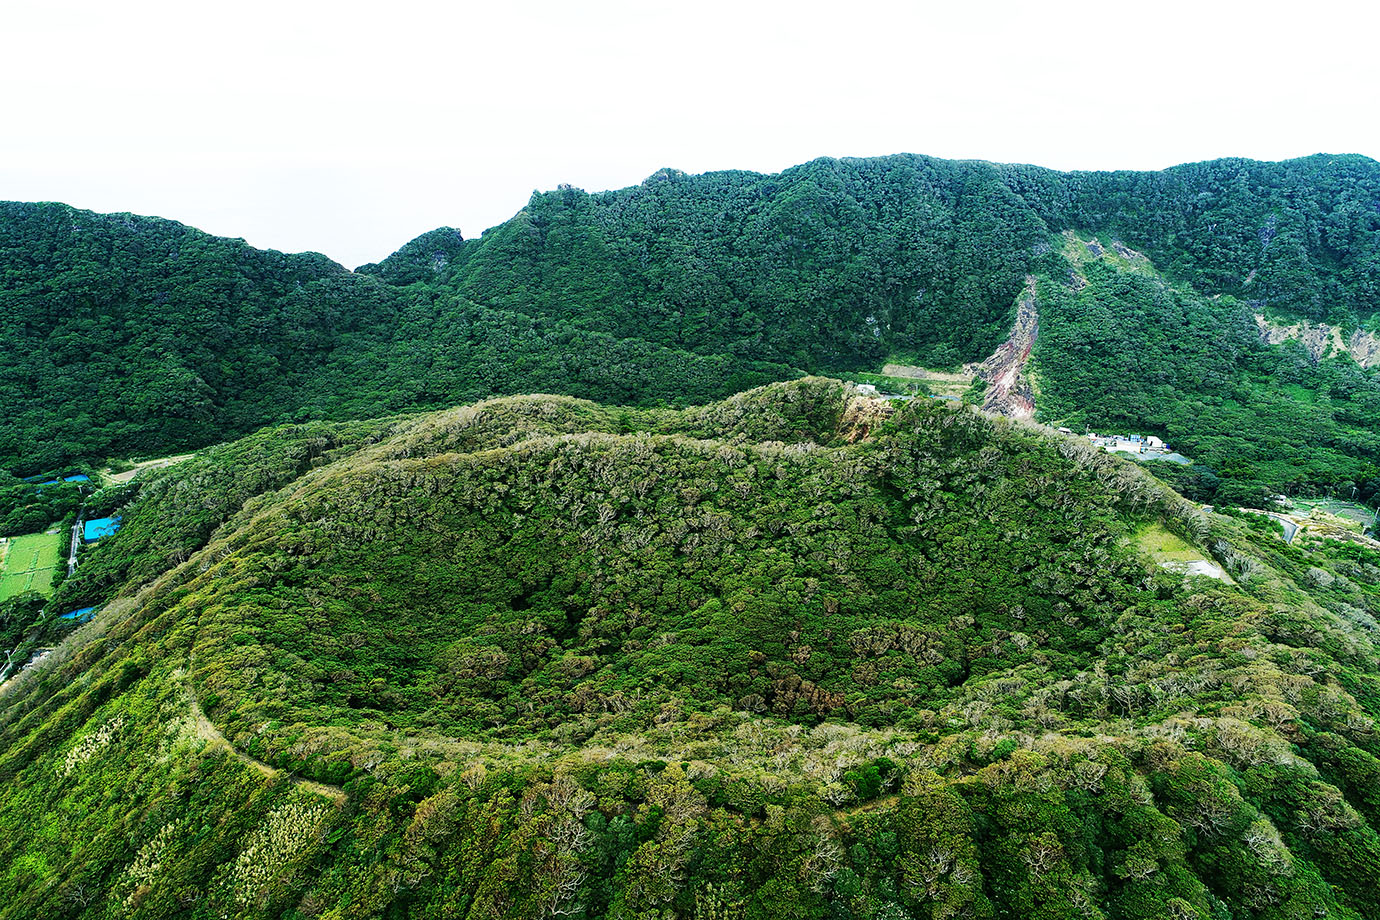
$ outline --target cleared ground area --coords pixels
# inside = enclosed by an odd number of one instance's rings
[[[0,541],[0,601],[31,590],[51,596],[53,571],[58,566],[62,548],[63,534],[58,532],[32,534],[9,538]]]
[[[1155,523],[1142,528],[1136,535],[1136,545],[1153,559],[1161,568],[1184,575],[1201,575],[1223,581],[1232,582],[1227,573],[1201,550],[1170,532],[1161,524]]]
[[[183,454],[137,462],[133,463],[130,468],[117,473],[108,468],[101,471],[102,478],[109,484],[120,484],[130,481],[139,473],[147,469],[161,469],[190,458],[195,454]]]

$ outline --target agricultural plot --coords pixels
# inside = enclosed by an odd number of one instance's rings
[[[1292,513],[1309,517],[1315,511],[1333,515],[1355,525],[1358,530],[1367,526],[1374,520],[1374,509],[1360,504],[1332,499],[1295,499],[1290,504]]]
[[[3,555],[0,559],[0,601],[30,590],[35,590],[46,595],[52,595],[51,583],[54,570],[59,564],[63,538],[62,533],[39,533],[10,538],[4,541]]]

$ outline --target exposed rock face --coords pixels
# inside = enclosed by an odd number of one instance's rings
[[[1380,365],[1380,337],[1374,333],[1358,330],[1345,337],[1341,328],[1327,324],[1302,322],[1286,325],[1268,320],[1263,314],[1256,314],[1255,318],[1262,340],[1269,344],[1278,344],[1291,340],[1300,342],[1315,361],[1330,354],[1348,353],[1360,366],[1368,368]]]
[[[989,357],[978,365],[970,365],[964,368],[987,382],[988,386],[983,404],[983,410],[1015,418],[1026,419],[1032,417],[1035,410],[1034,389],[1025,368],[1038,333],[1039,320],[1037,307],[1036,282],[1034,276],[1027,276],[1025,290],[1018,301],[1016,318],[1010,337]]]

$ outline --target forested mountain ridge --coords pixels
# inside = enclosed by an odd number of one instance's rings
[[[572,300],[615,332],[619,323],[662,324],[692,350],[746,336],[732,324],[746,317],[774,333],[763,346],[784,357],[804,337],[800,365],[874,357],[878,352],[952,347],[963,361],[984,358],[1001,339],[1024,274],[1041,267],[1053,235],[1068,230],[1113,234],[1147,253],[1168,275],[1209,294],[1226,294],[1312,319],[1350,325],[1373,316],[1380,301],[1380,166],[1368,158],[1319,156],[1281,163],[1221,160],[1150,173],[1060,173],[1040,168],[906,156],[816,161],[774,175],[728,172],[691,176],[664,169],[638,187],[590,195],[572,187],[534,196],[517,218],[487,234],[470,259],[452,262],[444,271],[455,289],[483,303],[508,296],[538,312],[570,310]],[[791,316],[773,316],[771,306],[789,300],[798,307]],[[626,315],[631,304],[655,307],[653,317]],[[808,325],[823,318],[830,324],[810,338]],[[842,294],[852,302],[827,309]]]
[[[4,691],[0,721],[0,917],[435,917],[1066,918],[1376,917],[1380,683],[1375,644],[1380,555],[1360,545],[1287,546],[1263,518],[1206,516],[1135,466],[1070,439],[933,400],[900,405],[860,397],[840,382],[810,378],[679,411],[606,407],[565,397],[514,397],[412,418],[274,428],[150,476],[122,510],[127,526],[89,552],[69,597],[106,602],[98,618]],[[1224,569],[1230,581],[1182,577],[1156,564],[1172,543]]]
[[[1261,394],[1288,394],[1278,414],[1320,415],[1328,452],[1296,479],[1250,456],[1211,473],[1234,483],[1233,500],[1291,488],[1376,490],[1375,451],[1354,434],[1377,422],[1375,377],[1263,344],[1237,318],[1260,315],[1330,323],[1347,333],[1374,326],[1380,281],[1380,165],[1362,156],[1319,156],[1280,163],[1220,160],[1150,173],[1079,173],[904,155],[871,159],[817,160],[772,176],[730,171],[693,176],[663,169],[638,187],[590,195],[570,187],[535,195],[514,218],[471,241],[446,228],[425,234],[380,263],[349,273],[319,257],[261,253],[166,222],[85,214],[59,205],[6,205],[0,215],[6,355],[0,378],[20,402],[0,427],[0,461],[16,473],[46,470],[74,459],[157,452],[210,443],[273,421],[373,417],[405,409],[440,407],[500,393],[559,392],[619,404],[695,403],[805,372],[876,369],[891,357],[939,368],[984,359],[1005,338],[1028,277],[1039,279],[1054,317],[1077,270],[1066,252],[1064,233],[1138,251],[1202,323],[1159,322],[1157,377],[1134,384],[1165,396],[1122,398],[1119,368],[1136,365],[1145,337],[1093,334],[1036,344],[1034,370],[1047,388],[1079,391],[1076,403],[1059,399],[1042,418],[1168,434],[1195,421],[1185,403],[1221,394],[1212,377],[1226,374],[1246,417],[1271,410]],[[1154,305],[1117,283],[1099,297],[1115,328],[1131,330]],[[1235,423],[1248,455],[1270,454],[1267,438]],[[1201,344],[1220,329],[1231,330],[1216,354]]]

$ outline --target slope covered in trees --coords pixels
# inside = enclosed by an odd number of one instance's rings
[[[468,242],[446,227],[419,237],[385,260],[350,273],[320,257],[261,252],[162,220],[89,214],[58,205],[4,205],[0,211],[1,383],[12,401],[0,428],[0,464],[19,474],[50,469],[76,459],[168,451],[212,443],[276,421],[375,417],[400,410],[436,408],[503,393],[558,392],[624,405],[695,404],[805,372],[875,368],[891,357],[939,368],[982,359],[1003,340],[1027,276],[1062,286],[1070,273],[1063,232],[1103,237],[1139,249],[1191,307],[1184,323],[1155,318],[1163,353],[1173,356],[1175,398],[1149,407],[1104,368],[1124,359],[1135,338],[1060,338],[1037,355],[1040,377],[1058,391],[1057,415],[1169,430],[1193,421],[1188,405],[1216,392],[1214,376],[1224,354],[1237,387],[1283,376],[1298,398],[1279,411],[1318,414],[1317,430],[1365,425],[1373,380],[1327,358],[1315,373],[1285,348],[1246,348],[1236,320],[1245,311],[1323,320],[1345,329],[1374,324],[1380,286],[1380,166],[1367,158],[1320,156],[1281,163],[1223,160],[1149,173],[1076,173],[909,156],[816,161],[772,175],[728,171],[693,177],[665,169],[635,188],[592,194],[568,187],[537,195],[511,220]],[[1309,488],[1373,480],[1375,455],[1341,440],[1330,448],[1351,459],[1308,479]],[[1285,473],[1249,458],[1214,472],[1255,491],[1286,488]],[[1111,306],[1132,316],[1146,307],[1146,294],[1099,286]],[[1264,451],[1268,436],[1232,421],[1253,454]],[[1223,354],[1203,355],[1201,343],[1226,326]]]
[[[576,392],[613,402],[702,401],[794,374],[788,367],[724,355],[699,356],[640,338],[614,337],[467,302],[424,287],[400,288],[366,274],[350,273],[319,255],[286,255],[199,233],[178,223],[128,215],[98,215],[58,205],[0,204],[0,385],[8,398],[0,425],[0,465],[20,475],[60,468],[75,460],[157,454],[219,442],[275,421],[373,417],[397,409],[445,406],[495,393],[550,390]],[[383,279],[408,280],[402,270]]]
[[[1071,440],[939,402],[888,405],[812,377],[686,410],[612,408],[562,397],[521,397],[380,423],[276,428],[154,475],[122,511],[130,525],[94,549],[70,596],[105,602],[98,618],[4,692],[0,735],[0,917],[887,917],[1374,917],[1377,913],[1380,674],[1374,642],[1380,556],[1362,546],[1291,547],[1257,519],[1203,515],[1136,467]],[[1157,565],[1145,535],[1168,532],[1229,572],[1229,583],[1172,575]]]
[[[1167,282],[1144,255],[1113,244],[1069,234],[1063,244],[1069,267],[1065,278],[1044,277],[1040,282],[1041,332],[1034,351],[1041,387],[1040,408],[1043,419],[1073,428],[1158,434],[1197,462],[1193,467],[1160,471],[1195,500],[1265,507],[1274,493],[1305,494],[1329,492],[1372,502],[1380,498],[1380,377],[1343,355],[1317,360],[1295,341],[1274,348],[1263,342],[1253,316],[1260,308],[1227,295],[1212,299]]]

